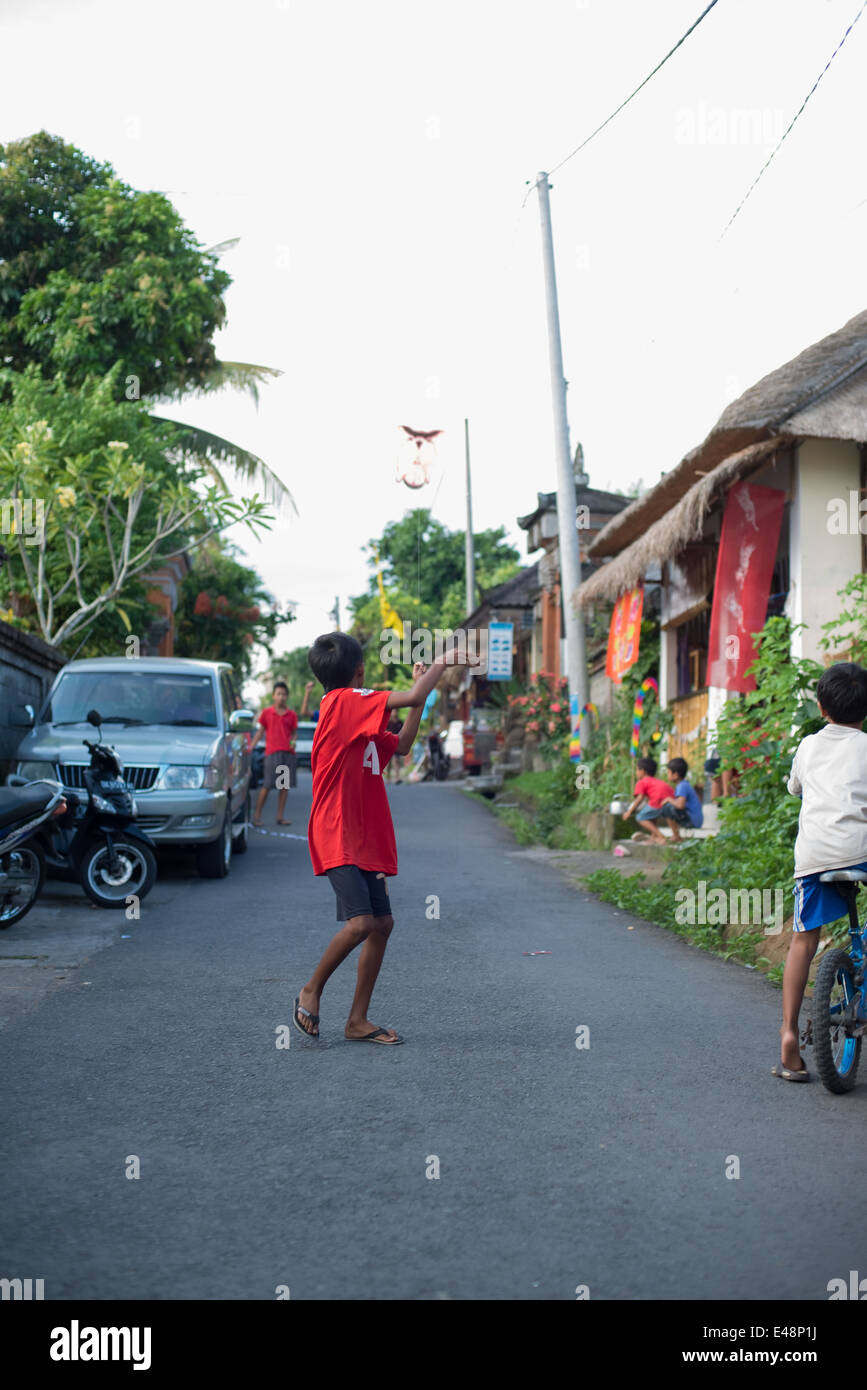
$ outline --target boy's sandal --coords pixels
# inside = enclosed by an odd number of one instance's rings
[[[362,1041],[385,1045],[395,1045],[405,1042],[404,1038],[397,1034],[394,1039],[385,1036],[389,1030],[381,1028],[377,1028],[366,1035],[356,1038],[347,1038],[347,1040],[354,1041]]]
[[[293,1022],[297,1029],[306,1037],[318,1038],[319,1034],[308,1031],[298,1020],[299,1012],[309,1018],[312,1024],[318,1025],[319,1021],[319,1016],[314,1014],[300,1006],[300,995],[294,999],[293,1012]]]
[[[810,1079],[810,1074],[806,1069],[799,1071],[793,1071],[783,1066],[782,1062],[775,1064],[772,1068],[772,1074],[779,1078],[794,1082],[808,1082]]]
[[[276,823],[282,826],[291,825],[291,820],[278,819]]]

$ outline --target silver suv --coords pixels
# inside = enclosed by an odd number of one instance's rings
[[[102,715],[104,740],[116,748],[138,801],[138,825],[152,837],[156,845],[194,846],[201,876],[219,878],[228,874],[232,852],[245,853],[248,843],[250,762],[249,731],[253,729],[254,713],[241,705],[230,664],[177,658],[139,657],[73,660],[61,669],[38,716],[30,705],[18,723],[30,729],[17,749],[17,773],[27,779],[54,777],[71,791],[83,787],[83,772],[90,762],[81,740],[93,733],[85,718],[93,707]]]

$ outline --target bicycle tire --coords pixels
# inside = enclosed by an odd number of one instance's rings
[[[832,993],[841,973],[845,973],[850,979],[852,993],[856,989],[854,982],[855,968],[848,953],[840,948],[826,951],[821,961],[815,977],[812,1014],[813,1026],[813,1046],[816,1069],[820,1079],[827,1089],[837,1094],[846,1093],[854,1087],[860,1058],[862,1039],[841,1035],[840,1025],[834,1026],[830,1012]],[[839,1049],[842,1069],[835,1057],[835,1046]]]

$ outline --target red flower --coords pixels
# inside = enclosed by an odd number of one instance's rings
[[[561,710],[561,705],[558,703],[552,703],[551,707],[551,711],[558,714]]]
[[[210,595],[205,591],[201,591],[197,596],[194,608],[194,616],[209,616],[212,610],[212,605]]]

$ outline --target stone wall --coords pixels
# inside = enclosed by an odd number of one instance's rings
[[[0,620],[0,764],[6,764],[5,772],[27,730],[23,728],[9,726],[9,718],[13,706],[30,703],[37,713],[57,671],[65,664],[66,658],[53,646]]]

